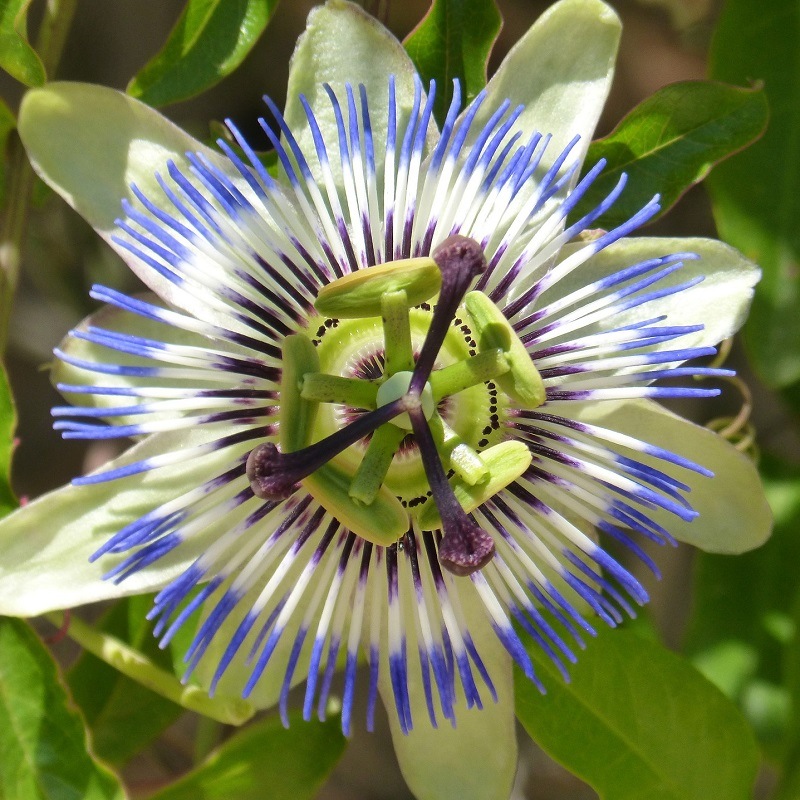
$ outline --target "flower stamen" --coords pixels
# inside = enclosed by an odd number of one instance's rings
[[[444,471],[429,425],[421,408],[407,409],[430,488],[442,521],[443,538],[439,546],[439,559],[443,567],[457,576],[468,576],[485,566],[494,557],[495,545],[491,536],[471,520],[458,501]]]

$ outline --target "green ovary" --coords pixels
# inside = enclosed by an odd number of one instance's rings
[[[322,334],[315,338],[321,373],[349,378],[363,378],[370,368],[383,363],[384,333],[381,318],[327,320],[320,318],[313,321],[308,330]],[[500,441],[509,401],[490,381],[472,386],[440,400],[436,412],[465,447],[479,452]],[[410,435],[405,437],[385,477],[384,485],[412,510],[422,504],[431,494],[419,454]],[[465,361],[476,354],[465,315],[459,315],[453,322],[436,360],[436,370]],[[320,403],[311,441],[323,439],[352,420],[356,409],[342,404]],[[425,307],[411,309],[409,313],[413,352],[419,353],[433,313]],[[354,476],[366,452],[366,441],[362,441],[332,459],[339,468]],[[455,445],[443,443],[438,449],[448,455]],[[385,376],[375,377],[378,386],[384,382]],[[437,431],[441,426],[431,425],[438,443]],[[445,469],[450,469],[449,458],[444,458]]]

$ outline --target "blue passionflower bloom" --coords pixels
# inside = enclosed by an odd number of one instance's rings
[[[613,540],[658,573],[642,542],[694,541],[710,549],[733,551],[755,546],[768,534],[769,518],[751,464],[720,438],[661,409],[655,399],[715,396],[713,380],[731,372],[695,364],[741,326],[759,270],[721,242],[632,237],[660,210],[657,196],[614,230],[593,230],[624,190],[625,178],[591,211],[576,211],[605,164],[580,175],[587,144],[608,87],[618,33],[616,17],[601,3],[567,0],[550,10],[510,55],[487,89],[463,107],[458,83],[441,131],[431,115],[437,86],[422,86],[396,40],[356,8],[338,1],[314,12],[296,53],[286,115],[267,99],[271,118],[260,123],[278,159],[270,170],[232,123],[217,152],[203,147],[130,98],[98,87],[56,83],[28,95],[19,127],[37,170],[107,238],[154,294],[136,297],[96,285],[91,296],[107,305],[73,331],[57,352],[56,385],[72,404],[54,409],[55,427],[70,439],[135,438],[138,443],[117,461],[20,511],[0,527],[0,612],[27,615],[108,597],[157,589],[152,619],[164,645],[202,608],[186,664],[203,684],[287,709],[289,689],[305,680],[304,716],[325,715],[331,691],[340,693],[343,729],[351,732],[356,684],[365,682],[370,728],[379,692],[388,708],[401,760],[415,792],[436,795],[422,765],[433,734],[438,756],[480,734],[495,736],[501,753],[484,763],[476,797],[501,796],[514,772],[511,662],[539,684],[527,647],[537,645],[564,674],[598,624],[616,625],[648,599],[641,581],[603,545]],[[590,44],[569,43],[568,30],[591,30]],[[358,57],[378,48],[382,59],[358,66]]]

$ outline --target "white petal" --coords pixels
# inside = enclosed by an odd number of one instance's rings
[[[404,736],[394,707],[394,699],[387,671],[382,672],[379,688],[388,713],[394,747],[403,775],[410,789],[419,800],[439,800],[452,797],[461,800],[507,800],[511,792],[517,764],[512,663],[510,657],[487,622],[486,613],[471,583],[457,578],[460,598],[469,630],[498,693],[498,702],[494,703],[487,693],[483,709],[466,709],[462,693],[455,707],[456,726],[452,727],[447,720],[440,719],[437,730],[431,726],[425,703],[425,696],[414,646],[409,648],[409,691],[414,728]]]
[[[622,25],[615,12],[599,0],[562,0],[546,10],[510,51],[487,86],[487,101],[478,113],[473,131],[479,131],[499,104],[509,98],[513,105],[524,104],[526,108],[514,127],[529,137],[535,130],[553,136],[542,165],[548,166],[576,135],[582,137],[571,159],[584,157],[610,88]]]
[[[772,527],[772,516],[756,469],[752,461],[721,437],[708,429],[693,424],[649,401],[625,401],[617,402],[553,404],[553,412],[624,433],[640,440],[665,448],[702,466],[714,473],[713,479],[688,470],[669,471],[692,488],[687,498],[699,515],[688,523],[663,510],[648,511],[648,516],[664,527],[677,539],[710,552],[739,553],[758,547],[769,537]],[[637,454],[637,458],[663,469],[663,462]]]
[[[698,238],[680,238],[634,237],[623,239],[606,248],[559,281],[541,298],[543,303],[550,303],[596,281],[637,263],[677,253],[693,253],[699,255],[699,259],[685,261],[683,267],[653,285],[649,291],[656,291],[704,277],[702,282],[676,293],[661,297],[624,311],[613,317],[613,327],[618,328],[666,314],[665,326],[704,325],[703,330],[685,335],[676,341],[671,340],[652,346],[654,351],[688,347],[711,346],[733,335],[744,323],[753,297],[754,287],[761,275],[760,268],[737,250],[717,240]],[[562,249],[559,260],[563,261],[583,245],[571,244]],[[604,321],[585,331],[600,330],[609,325]]]
[[[156,173],[165,174],[170,158],[184,172],[189,170],[185,152],[200,153],[225,170],[226,160],[187,134],[156,111],[123,93],[105,87],[78,83],[56,82],[27,92],[20,109],[19,133],[36,172],[98,231],[147,285],[165,299],[176,301],[174,285],[111,240],[117,218],[122,216],[121,199],[134,200],[130,187],[133,182],[157,205],[173,211],[155,180]]]
[[[101,578],[115,562],[104,557],[91,564],[88,559],[110,536],[154,508],[198,486],[231,466],[235,457],[231,448],[170,467],[165,467],[127,478],[83,486],[68,485],[39,498],[0,521],[0,615],[29,616],[106,599],[156,590],[182,572],[204,548],[216,530],[210,529],[191,542],[185,543],[118,585]],[[200,444],[221,434],[218,429],[212,437],[207,429],[154,435],[134,447],[108,466],[116,467],[156,455]]]
[[[329,83],[341,101],[345,98],[344,85],[349,82],[358,96],[358,85],[363,85],[367,92],[377,171],[381,174],[386,142],[389,77],[394,75],[398,108],[398,126],[401,131],[410,116],[413,103],[416,71],[402,44],[380,23],[355,4],[341,0],[330,0],[325,5],[315,8],[309,15],[306,29],[299,39],[291,60],[285,116],[315,176],[319,178],[316,151],[299,95],[303,93],[312,108],[331,156],[331,167],[337,179],[341,171],[333,154],[338,152],[338,131],[333,110],[322,84]],[[437,138],[435,124],[431,122],[428,133],[429,141]]]

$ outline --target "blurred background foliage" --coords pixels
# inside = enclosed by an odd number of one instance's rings
[[[613,168],[631,173],[631,205],[659,190],[674,207],[649,227],[651,235],[720,236],[760,263],[765,273],[742,345],[735,341],[728,358],[743,379],[730,385],[712,411],[681,408],[702,423],[712,422],[758,459],[776,520],[775,536],[760,550],[738,557],[706,555],[684,547],[657,553],[664,580],[643,579],[654,600],[631,632],[678,651],[731,700],[714,719],[757,739],[762,756],[756,798],[800,798],[800,582],[796,579],[800,557],[800,315],[798,305],[800,230],[800,86],[798,82],[800,4],[795,0],[614,0],[625,25],[616,78],[587,163],[606,156]],[[15,413],[0,384],[0,508],[9,511],[19,498],[34,497],[115,456],[115,444],[63,442],[50,428],[49,408],[58,401],[46,375],[52,349],[69,328],[94,308],[87,291],[95,281],[135,292],[135,279],[89,227],[24,168],[24,154],[14,133],[14,112],[26,87],[54,78],[95,82],[127,91],[154,105],[201,140],[213,140],[226,116],[257,143],[262,93],[283,103],[291,52],[313,2],[309,0],[48,0],[0,0],[0,190],[3,220],[2,314],[4,319],[15,287],[5,358],[18,416],[12,480],[7,480]],[[270,714],[237,731],[223,722],[188,712],[91,654],[98,630],[142,652],[154,669],[171,674],[178,656],[156,648],[144,617],[151,598],[139,597],[91,611],[81,650],[45,622],[37,626],[46,646],[20,621],[0,620],[0,624],[0,797],[16,800],[44,797],[222,798],[409,798],[395,762],[385,723],[374,736],[358,731],[347,749],[336,723],[296,724],[287,733]],[[466,54],[460,69],[471,91],[483,82],[479,63],[490,45],[500,11],[504,23],[489,63],[489,71],[549,4],[543,0],[439,0],[472,21],[456,31]],[[515,799],[582,800],[598,794],[523,736]],[[584,775],[558,739],[558,716],[579,714],[573,698],[559,695],[519,698],[519,717],[532,737],[569,768]],[[682,660],[667,661],[655,649],[641,669],[653,684],[674,684],[688,724],[697,673]],[[427,0],[364,2],[403,40],[430,9]],[[410,36],[407,47],[423,75],[436,75],[448,53],[423,27]],[[632,646],[625,636],[603,638],[583,669],[600,669]],[[41,766],[45,744],[62,764],[29,785],[8,765],[30,761]],[[16,720],[13,693],[35,698],[14,738],[3,732]],[[766,115],[769,100],[770,124],[760,141],[716,167],[701,187],[710,165],[759,137]],[[730,791],[719,786],[721,800],[741,796],[742,777],[733,776]],[[666,756],[690,761],[706,754],[676,751]],[[683,83],[712,78],[737,88]],[[601,796],[619,800],[622,792],[594,785]],[[688,734],[672,728],[659,749]],[[668,797],[704,797],[696,787]],[[10,240],[21,243],[21,260],[7,248]],[[86,754],[86,729],[90,734],[95,761]],[[58,678],[49,651],[55,653],[64,677]],[[719,754],[735,762],[739,750]]]

